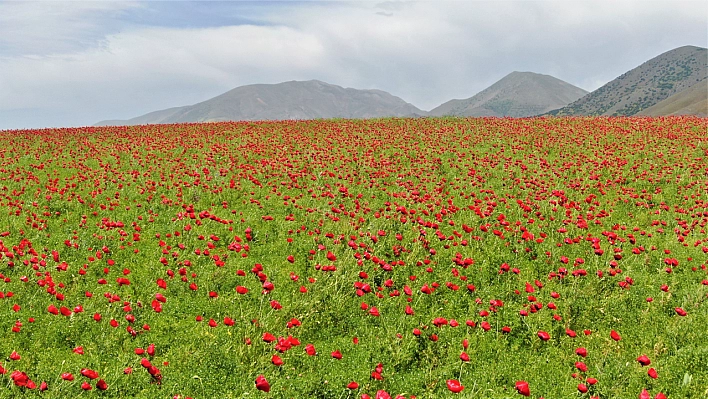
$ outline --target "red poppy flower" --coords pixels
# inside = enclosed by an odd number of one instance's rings
[[[316,351],[314,345],[310,344],[307,344],[305,348],[306,353],[310,356],[312,356],[316,355]]]
[[[518,393],[522,395],[527,397],[530,396],[530,392],[529,385],[527,382],[522,380],[523,381],[518,381],[515,383],[515,387]]]
[[[612,339],[616,341],[620,341],[621,340],[621,336],[614,330],[612,330],[610,335]]]
[[[383,390],[378,390],[375,396],[375,399],[391,399],[391,397],[389,393]]]
[[[259,375],[256,379],[255,381],[255,385],[257,389],[265,392],[269,392],[271,388],[270,385],[266,379],[263,375]]]
[[[638,357],[637,360],[642,366],[646,366],[651,364],[651,362],[649,358],[645,355],[642,355]]]
[[[86,377],[90,379],[94,379],[98,378],[98,374],[96,371],[89,369],[84,368],[82,369],[81,370],[81,374]]]
[[[462,391],[464,388],[458,380],[451,379],[446,381],[446,383],[449,390],[454,393],[458,393]]]

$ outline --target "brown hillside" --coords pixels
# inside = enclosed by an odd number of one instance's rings
[[[627,72],[596,90],[565,107],[549,113],[553,115],[596,115],[627,116],[634,115],[666,99],[671,96],[707,79],[708,63],[708,49],[692,46],[684,46],[662,54]]]

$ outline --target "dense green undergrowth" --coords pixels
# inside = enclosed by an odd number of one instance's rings
[[[528,381],[531,397],[560,398],[579,397],[636,398],[642,390],[678,399],[708,396],[708,285],[706,267],[708,248],[708,124],[700,118],[543,118],[539,119],[405,119],[196,124],[0,132],[4,145],[0,153],[0,269],[5,282],[0,282],[0,353],[3,357],[0,397],[291,398],[354,398],[384,390],[392,396],[491,398],[520,397],[515,382]],[[300,341],[285,351],[263,340],[265,334]],[[447,389],[446,380],[458,380],[465,387],[458,395]],[[258,375],[268,380],[269,393],[256,388]],[[96,380],[81,375],[82,368],[97,371]],[[14,372],[24,373],[37,387],[17,386],[29,384]],[[636,361],[643,354],[652,360],[647,367]],[[135,352],[154,344],[154,355]],[[51,306],[68,311],[66,316],[49,312]],[[140,365],[147,358],[159,372]],[[576,354],[577,348],[587,349],[587,358]],[[97,388],[99,378],[107,384],[107,390]]]

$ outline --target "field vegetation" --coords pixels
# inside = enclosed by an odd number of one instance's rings
[[[537,398],[696,398],[708,396],[708,233],[708,120],[694,117],[665,118],[397,119],[209,123],[0,132],[0,359],[0,397],[213,398],[502,398],[527,396]]]

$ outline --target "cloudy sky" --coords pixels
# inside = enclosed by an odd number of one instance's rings
[[[683,45],[708,46],[708,3],[701,1],[448,1],[326,2],[158,1],[142,2],[112,1],[32,2],[0,1],[0,129],[91,125],[103,119],[128,119],[154,110],[197,103],[241,85],[315,79],[346,87],[386,90],[426,111],[452,98],[468,98],[514,70],[549,74],[590,91],[659,54]]]

